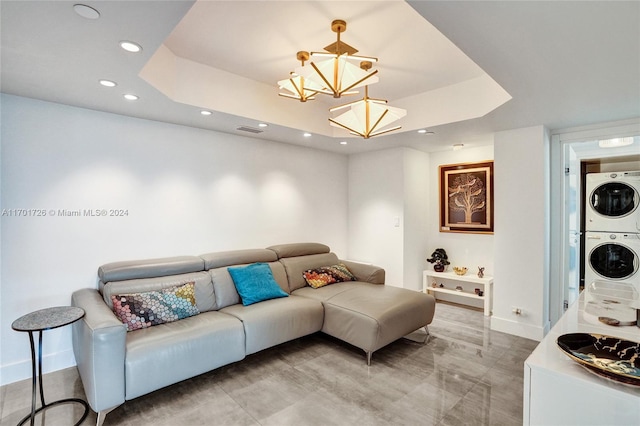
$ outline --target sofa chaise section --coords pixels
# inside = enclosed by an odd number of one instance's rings
[[[427,325],[431,323],[435,312],[435,298],[424,293],[384,285],[385,277],[384,269],[371,265],[341,260],[325,245],[314,243],[306,244],[287,244],[268,247],[275,252],[286,269],[292,295],[311,298],[322,302],[324,310],[323,332],[358,347],[366,353],[368,366],[370,365],[373,352],[406,335],[421,328],[427,329]],[[357,280],[333,284],[315,289],[307,286],[303,276],[305,270],[336,264],[341,262],[354,274]]]

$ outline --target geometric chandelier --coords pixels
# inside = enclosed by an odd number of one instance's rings
[[[311,52],[311,67],[298,67],[295,72],[314,84],[324,87],[321,93],[330,94],[336,99],[344,95],[358,93],[352,89],[378,82],[377,70],[370,73],[360,68],[358,64],[362,61],[377,62],[377,59],[372,57],[356,56],[358,50],[341,41],[340,34],[346,30],[346,22],[342,20],[333,20],[331,30],[337,33],[337,41],[324,48],[325,52]]]
[[[397,130],[402,126],[396,126],[392,128],[385,128],[395,121],[406,116],[406,110],[394,107],[387,106],[387,101],[382,99],[376,99],[368,97],[368,86],[365,86],[365,94],[363,99],[355,101],[342,105],[331,108],[330,112],[347,110],[334,118],[329,118],[330,124],[347,130],[351,133],[367,139]],[[371,63],[364,60],[361,64],[361,68],[365,70],[371,68]]]
[[[347,130],[366,139],[401,128],[383,129],[390,123],[406,115],[406,111],[398,108],[386,106],[387,100],[368,98],[368,85],[378,83],[378,70],[369,71],[378,58],[354,55],[359,51],[341,40],[340,34],[345,31],[347,25],[344,20],[334,20],[331,25],[331,30],[337,34],[337,41],[325,47],[325,52],[311,52],[301,51],[297,53],[297,59],[301,61],[301,66],[296,68],[289,79],[278,81],[279,88],[290,93],[280,93],[280,95],[305,102],[314,99],[316,94],[326,94],[338,98],[359,93],[356,89],[365,86],[365,95],[363,99],[330,109],[331,112],[348,109],[337,117],[329,118],[330,124]],[[310,66],[304,66],[306,60],[310,60]]]
[[[277,82],[280,89],[285,90],[290,93],[278,93],[281,96],[300,100],[302,102],[315,99],[316,94],[324,88],[311,81],[307,80],[302,76],[294,72],[290,72],[290,78],[283,80]],[[305,51],[299,51],[296,56],[298,60],[300,60],[303,67],[305,61],[309,60],[309,53]]]

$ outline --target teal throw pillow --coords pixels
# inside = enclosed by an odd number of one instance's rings
[[[228,270],[233,280],[235,286],[241,298],[243,305],[246,306],[263,301],[278,298],[286,297],[289,295],[282,290],[275,280],[268,264],[264,263],[256,263],[243,267],[229,267]]]

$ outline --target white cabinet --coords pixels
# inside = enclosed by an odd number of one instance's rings
[[[600,323],[596,316],[585,312],[584,293],[565,313],[527,359],[524,366],[524,398],[523,425],[609,425],[640,425],[640,387],[626,385],[600,377],[588,371],[563,353],[557,346],[556,340],[562,334],[578,332],[603,334],[640,342],[640,328],[633,326],[610,326]]]
[[[484,316],[490,316],[492,308],[492,295],[493,277],[485,275],[482,279],[474,275],[458,275],[451,271],[441,272],[437,272],[430,270],[423,270],[423,291],[437,293],[439,292],[467,298],[479,299],[483,301],[484,311]],[[480,286],[483,292],[483,296],[478,296],[475,292],[467,291],[458,291],[454,287],[450,288],[446,287],[432,287],[432,282],[444,279],[448,281],[455,281],[465,283],[472,283]]]

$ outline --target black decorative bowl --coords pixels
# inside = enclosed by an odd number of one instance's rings
[[[606,378],[630,385],[640,386],[640,343],[626,340],[620,338],[598,334],[582,333],[570,333],[558,337],[557,344],[566,355],[590,371]]]

